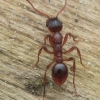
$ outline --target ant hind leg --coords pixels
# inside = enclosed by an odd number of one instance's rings
[[[78,94],[76,89],[75,80],[75,76],[76,66],[75,59],[72,57],[69,58],[64,60],[65,61],[73,61],[73,65],[72,69],[73,73],[73,83],[76,96]]]
[[[44,87],[43,100],[44,100],[45,95],[45,91],[46,81],[46,73],[47,71],[51,66],[54,62],[54,60],[46,67],[44,75]]]

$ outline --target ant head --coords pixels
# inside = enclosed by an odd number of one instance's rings
[[[57,17],[55,18],[50,18],[46,21],[46,25],[47,27],[50,31],[51,32],[60,32],[62,29],[62,23]]]
[[[59,19],[58,21],[58,15],[64,10],[66,6],[67,0],[65,0],[65,4],[62,8],[58,13],[55,18],[51,18],[46,14],[42,12],[35,8],[31,2],[29,1],[31,0],[25,0],[29,2],[32,7],[35,11],[43,16],[47,17],[49,19],[46,21],[46,25],[47,27],[50,31],[51,32],[60,32],[62,29],[62,23]]]

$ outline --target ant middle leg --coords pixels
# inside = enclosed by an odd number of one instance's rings
[[[76,66],[75,59],[72,57],[69,58],[62,61],[73,61],[73,68],[72,66],[73,70],[72,68],[73,74],[73,82],[75,93],[77,94],[75,82],[75,76]]]
[[[85,67],[83,63],[82,62],[81,54],[79,49],[75,46],[74,46],[67,51],[63,52],[63,54],[69,53],[76,49],[77,51],[77,53],[80,59],[80,63],[82,64],[83,67],[88,68],[86,67]]]
[[[44,46],[42,46],[38,52],[38,59],[35,65],[36,66],[37,65],[39,61],[39,57],[42,51],[43,48],[44,50],[44,51],[50,54],[52,54],[54,53],[50,51]]]
[[[67,42],[68,38],[69,35],[71,39],[72,36],[73,40],[73,41],[78,42],[81,40],[75,40],[75,37],[70,33],[66,33],[66,34],[63,41],[62,46]]]

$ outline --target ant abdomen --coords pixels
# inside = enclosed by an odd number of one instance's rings
[[[52,71],[52,77],[55,83],[60,86],[61,85],[65,82],[68,76],[68,71],[67,66],[63,63],[57,63],[53,66]]]
[[[62,29],[62,22],[57,18],[50,18],[46,21],[46,25],[47,27],[50,31],[51,32],[60,32]]]

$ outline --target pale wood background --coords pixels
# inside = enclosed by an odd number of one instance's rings
[[[47,65],[52,61],[53,55],[46,54],[44,50],[40,57],[40,61],[37,68],[32,69],[31,66],[34,65],[37,59],[37,54],[40,47],[43,43],[44,36],[50,33],[45,26],[46,18],[40,15],[33,11],[32,7],[24,0],[0,0],[0,100],[42,100],[43,90],[43,80],[44,70]],[[63,22],[63,29],[61,32],[64,37],[67,32],[70,32],[82,41],[75,45],[73,41],[69,39],[68,43],[64,46],[64,50],[68,50],[71,46],[76,45],[81,50],[84,65],[90,68],[90,70],[85,69],[79,62],[79,58],[76,53],[76,51],[70,54],[64,56],[65,59],[71,56],[75,57],[77,66],[76,75],[76,87],[78,92],[80,96],[75,96],[72,81],[72,72],[69,70],[69,76],[66,82],[60,87],[56,86],[53,81],[51,75],[51,68],[47,73],[47,77],[46,96],[45,100],[100,100],[100,0],[68,0],[66,9],[59,15],[59,19]],[[56,16],[57,12],[60,10],[64,3],[64,0],[52,0],[49,3],[48,0],[31,0],[35,7],[46,13],[52,17]],[[66,63],[69,69],[72,64],[73,63]],[[76,18],[79,22],[74,22]],[[47,46],[50,50],[49,42]]]

